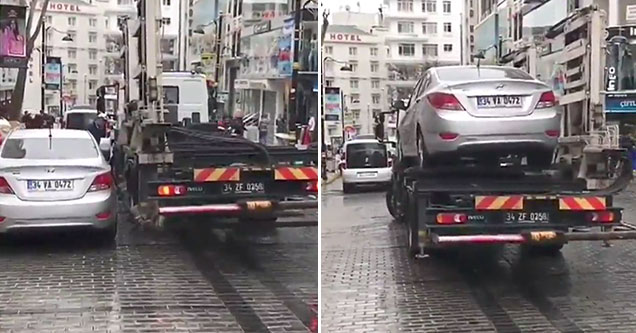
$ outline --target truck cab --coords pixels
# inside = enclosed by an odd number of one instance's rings
[[[167,120],[172,123],[181,123],[189,119],[189,122],[196,123],[206,123],[209,121],[208,102],[208,93],[205,76],[201,74],[189,72],[165,72],[161,74],[161,79],[163,91],[163,97],[164,107],[170,111]]]

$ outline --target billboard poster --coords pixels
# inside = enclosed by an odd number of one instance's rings
[[[615,93],[613,94],[607,94],[605,101],[605,111],[608,113],[636,113],[636,93]]]
[[[26,48],[26,40],[27,40],[25,23],[26,13],[26,7],[20,6],[0,5],[0,67],[27,67]]]
[[[279,75],[284,76],[291,76],[293,71],[293,35],[295,26],[293,18],[285,20],[282,30],[282,36],[280,36],[278,44],[278,69]]]
[[[324,87],[325,99],[325,103],[324,107],[325,111],[325,120],[335,121],[339,120],[342,113],[342,101],[340,88],[336,87]]]
[[[51,90],[59,90],[61,83],[61,76],[62,66],[60,57],[47,57],[47,59],[44,71],[45,88]]]

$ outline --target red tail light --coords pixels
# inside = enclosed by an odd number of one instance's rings
[[[452,140],[456,139],[459,135],[460,134],[454,133],[448,133],[444,132],[446,133],[440,133],[439,135],[441,139],[446,140]]]
[[[435,109],[442,110],[448,110],[461,111],[465,110],[461,104],[453,94],[439,93],[433,93],[426,96],[429,102]]]
[[[99,220],[106,220],[110,218],[111,218],[112,215],[111,212],[104,212],[96,215],[96,218]]]
[[[3,194],[14,194],[14,192],[11,187],[7,181],[4,177],[0,177],[0,193]]]
[[[546,133],[545,134],[550,137],[558,137],[560,134],[560,130],[548,130],[544,132]]]
[[[441,214],[437,214],[437,223],[440,224],[459,224],[467,222],[467,216],[466,214],[444,213],[439,213]]]
[[[181,196],[187,194],[187,190],[186,186],[180,185],[162,185],[158,187],[157,192],[159,196]]]
[[[317,193],[318,191],[318,182],[319,181],[315,180],[307,183],[306,187],[306,191],[309,192]]]
[[[615,218],[615,216],[613,212],[609,211],[603,211],[601,212],[596,212],[590,213],[587,215],[587,219],[589,222],[606,223],[610,223],[614,222]]]
[[[2,216],[0,216],[0,224],[2,221],[3,223],[6,218]]]
[[[89,192],[108,190],[109,190],[113,187],[114,183],[114,181],[110,172],[106,172],[95,177],[95,178],[92,184],[89,189]]]
[[[550,92],[544,92],[541,96],[539,101],[537,104],[536,109],[548,108],[557,105],[556,97],[552,91],[548,91]]]

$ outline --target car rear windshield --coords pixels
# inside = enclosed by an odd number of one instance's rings
[[[66,128],[71,129],[77,129],[84,130],[88,129],[90,125],[97,116],[97,113],[73,113],[67,115],[67,121]]]
[[[88,137],[84,139],[70,138],[11,138],[7,140],[0,156],[5,159],[23,159],[46,160],[80,159],[97,157],[99,153],[92,140]]]
[[[357,144],[351,144],[347,145],[346,152],[347,168],[380,168],[387,167],[387,150],[385,145],[380,143],[361,143]]]
[[[441,67],[436,70],[441,81],[465,81],[487,79],[512,79],[533,80],[533,78],[528,74],[518,69],[501,67],[502,68],[473,68],[451,67],[445,68]]]

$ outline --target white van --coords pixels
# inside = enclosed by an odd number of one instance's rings
[[[357,139],[345,143],[343,149],[343,167],[342,171],[343,187],[343,192],[348,193],[360,185],[380,185],[385,186],[389,184],[391,180],[391,168],[386,144],[374,139]]]
[[[205,75],[191,72],[165,72],[160,75],[163,89],[164,107],[173,112],[176,108],[176,115],[173,115],[172,120],[181,122],[188,117],[194,123],[205,123],[209,122],[208,102],[208,92],[206,79]]]

